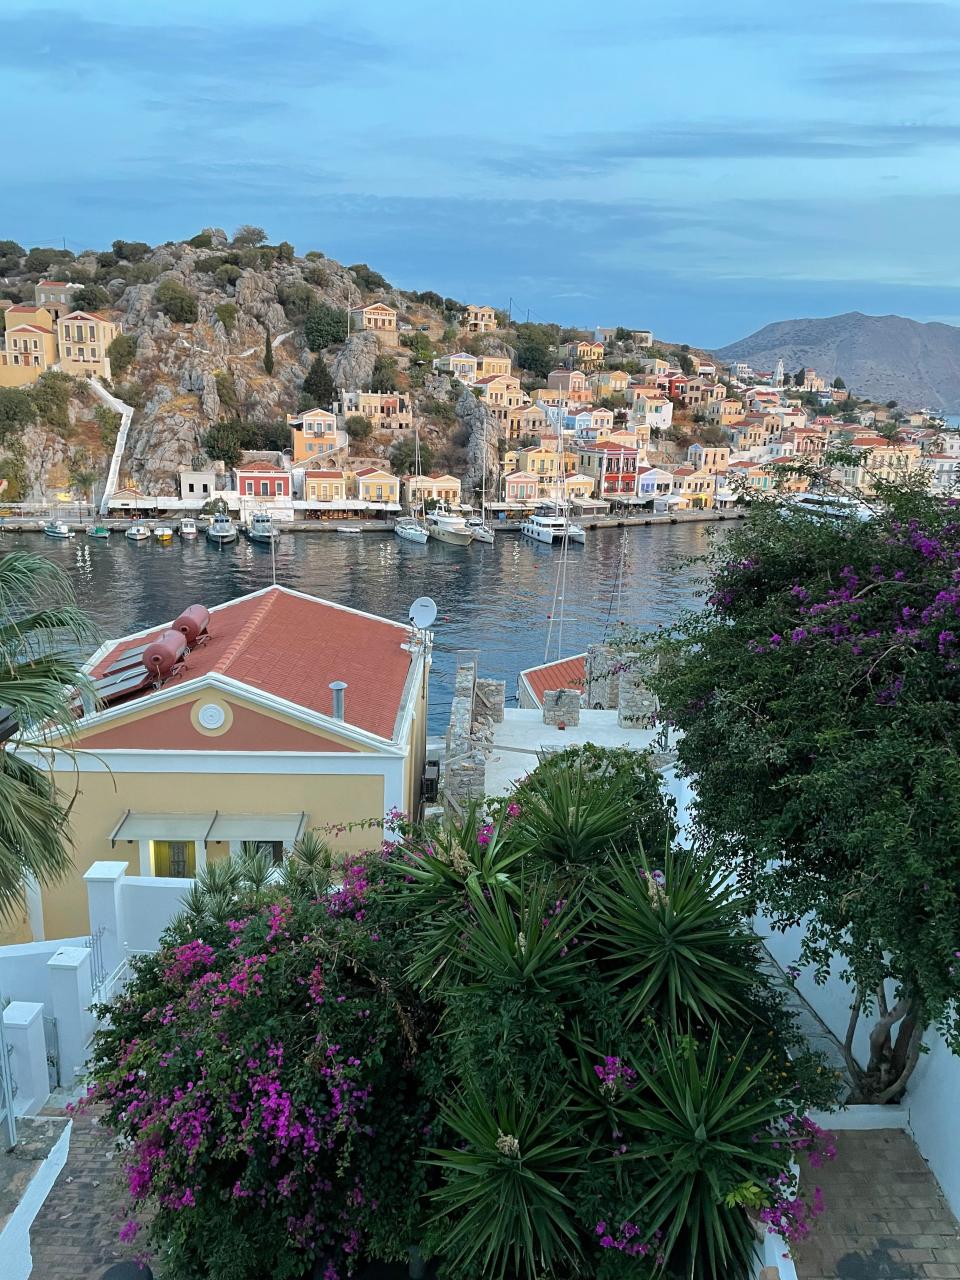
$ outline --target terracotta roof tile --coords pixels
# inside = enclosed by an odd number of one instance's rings
[[[548,690],[567,689],[565,688],[583,689],[585,681],[586,654],[581,654],[573,657],[525,670],[522,674],[541,707],[544,693]]]
[[[400,647],[410,639],[410,628],[313,597],[303,596],[280,587],[272,587],[210,610],[209,641],[189,653],[182,675],[167,681],[164,687],[215,672],[309,710],[328,715],[332,714],[332,694],[327,685],[334,680],[344,680],[348,686],[345,697],[345,722],[383,738],[391,740],[410,665],[410,654]],[[101,675],[113,660],[130,646],[130,637],[117,642],[92,670],[93,677]],[[158,636],[169,627],[168,623],[137,639],[137,645]],[[148,700],[152,691],[148,690],[138,700]]]

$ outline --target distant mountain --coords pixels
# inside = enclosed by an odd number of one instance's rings
[[[922,323],[896,315],[872,316],[854,312],[830,317],[797,319],[769,324],[750,336],[715,351],[722,362],[742,360],[761,370],[773,369],[781,357],[788,372],[795,372],[801,367],[812,367],[829,382],[839,374],[852,391],[882,401],[893,399],[905,407],[960,412],[960,328],[941,323]]]

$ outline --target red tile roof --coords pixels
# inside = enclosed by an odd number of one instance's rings
[[[341,470],[315,470],[307,469],[306,476],[312,478],[331,479],[344,480],[344,472]]]
[[[266,460],[255,460],[248,463],[241,464],[235,469],[239,472],[276,472],[285,473],[285,469],[276,464]]]
[[[345,722],[387,740],[392,737],[412,656],[401,647],[411,636],[409,627],[274,586],[210,610],[209,641],[189,652],[182,675],[167,681],[163,689],[211,673],[218,673],[308,710],[328,715],[332,713],[331,681],[344,680],[348,686],[345,695]],[[131,644],[132,636],[118,641],[95,665],[91,674],[96,678]],[[136,645],[158,637],[170,623],[136,638]],[[146,701],[154,691],[149,690],[133,701]]]
[[[521,673],[539,703],[543,705],[543,696],[546,691],[571,688],[582,689],[585,683],[586,654],[581,654],[573,657],[525,670]]]

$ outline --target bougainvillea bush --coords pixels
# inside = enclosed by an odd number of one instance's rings
[[[736,875],[743,890],[784,928],[807,919],[801,960],[825,978],[832,953],[839,953],[858,993],[847,1040],[849,1065],[861,1100],[886,1101],[899,1096],[917,1060],[925,1027],[937,1023],[953,1049],[960,1049],[960,598],[960,510],[955,502],[881,484],[873,518],[814,518],[768,504],[755,504],[745,525],[719,543],[711,568],[708,604],[658,640],[660,672],[656,682],[666,715],[682,732],[679,767],[696,782],[696,818],[702,845]],[[859,1014],[872,1016],[871,1055],[863,1070],[849,1052]]]
[[[123,1237],[149,1236],[169,1280],[313,1276],[333,1280],[360,1273],[369,1260],[406,1260],[411,1245],[453,1280],[571,1280],[575,1277],[747,1277],[759,1230],[800,1238],[820,1203],[813,1187],[798,1188],[790,1167],[795,1154],[830,1155],[828,1137],[803,1118],[809,1105],[829,1105],[836,1083],[800,1044],[780,994],[763,975],[741,901],[702,862],[672,845],[672,811],[633,757],[591,755],[542,763],[513,797],[446,830],[414,830],[347,866],[333,888],[291,867],[277,886],[261,875],[219,873],[197,891],[156,955],[137,961],[135,976],[97,1040],[93,1095],[123,1140],[130,1201]]]

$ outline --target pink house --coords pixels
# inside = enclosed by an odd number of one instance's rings
[[[537,498],[538,490],[538,477],[532,473],[524,471],[517,471],[506,476],[504,482],[505,502],[531,502]]]
[[[262,461],[248,463],[236,469],[237,490],[242,497],[273,498],[291,498],[291,475],[273,462]]]

